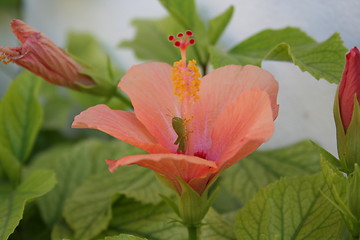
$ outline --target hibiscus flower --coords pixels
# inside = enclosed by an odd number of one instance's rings
[[[179,179],[190,185],[195,191],[201,195],[213,178],[217,176],[222,170],[231,166],[255,150],[272,136],[274,129],[274,120],[277,116],[278,110],[277,100],[278,84],[272,75],[267,71],[252,65],[243,66],[231,65],[218,68],[202,78],[194,60],[186,62],[186,48],[195,43],[190,30],[184,34],[180,33],[177,40],[173,35],[168,38],[180,49],[182,59],[171,66],[167,63],[155,62],[144,63],[131,67],[117,86],[126,93],[132,101],[134,112],[115,110],[101,104],[90,108],[75,117],[72,128],[89,128],[101,130],[123,141],[147,151],[149,154],[127,156],[115,161],[107,160],[111,172],[121,166],[134,164],[151,169],[166,179],[181,194],[182,189]]]

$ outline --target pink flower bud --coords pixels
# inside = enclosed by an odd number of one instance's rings
[[[79,89],[79,86],[75,83],[91,86],[95,84],[90,77],[80,73],[80,71],[84,69],[81,65],[76,62],[62,49],[43,34],[20,20],[15,19],[11,21],[11,29],[22,45],[18,47],[0,47],[0,59],[5,63],[13,62],[22,67],[41,77],[50,83],[75,89]]]
[[[343,74],[342,79],[339,85],[338,99],[339,101],[340,113],[342,122],[345,132],[346,132],[350,124],[352,117],[354,105],[354,95],[356,94],[358,101],[360,100],[360,52],[355,46],[346,56],[346,65]]]

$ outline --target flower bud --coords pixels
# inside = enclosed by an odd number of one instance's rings
[[[4,63],[13,62],[20,66],[25,68],[49,82],[53,84],[67,87],[79,90],[80,88],[77,83],[87,86],[94,86],[94,81],[89,76],[79,73],[85,68],[76,62],[63,50],[43,34],[20,20],[15,19],[11,21],[11,29],[22,45],[18,47],[0,47],[0,59],[4,61]]]
[[[341,118],[342,122],[345,132],[346,132],[350,124],[352,118],[354,106],[354,98],[355,93],[358,101],[360,100],[360,53],[356,46],[346,55],[346,65],[343,74],[342,79],[339,85],[338,95]]]
[[[346,64],[341,81],[339,85],[337,95],[335,99],[334,110],[334,114],[337,132],[338,151],[340,160],[342,166],[341,170],[349,174],[354,170],[354,163],[360,164],[360,150],[359,146],[360,140],[360,109],[359,105],[360,93],[360,52],[355,46],[346,56]]]

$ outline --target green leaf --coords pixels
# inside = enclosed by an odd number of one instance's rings
[[[114,204],[113,211],[113,217],[109,226],[110,231],[120,233],[130,233],[140,237],[144,237],[150,240],[180,240],[187,239],[187,235],[186,228],[177,221],[176,222],[177,217],[169,207],[163,202],[155,205],[151,204],[145,204],[123,197],[122,197]]]
[[[297,240],[304,239],[318,239],[316,240],[340,239],[342,227],[342,222],[340,216],[337,211],[333,206],[322,194],[329,191],[321,173],[316,175],[311,176],[292,178],[284,178],[262,190],[242,209],[238,213],[235,224],[235,231],[238,240],[247,239],[261,240],[268,239],[292,239]]]
[[[171,1],[173,0],[160,0],[160,2],[169,12],[183,27],[187,29],[191,29],[193,27],[194,23],[197,19],[197,14],[196,10],[195,1],[193,0]]]
[[[71,117],[71,111],[74,104],[69,98],[68,92],[63,88],[57,86],[44,81],[42,85],[41,92],[44,108],[44,122],[42,126],[42,130],[46,129],[47,130],[58,130],[64,128],[68,122]]]
[[[261,151],[255,152],[231,167],[222,174],[222,180],[220,184],[224,189],[219,195],[227,194],[228,195],[226,199],[221,199],[224,201],[230,201],[230,204],[236,208],[224,209],[228,203],[216,201],[214,208],[221,212],[234,210],[245,204],[248,200],[252,198],[259,189],[277,180],[283,176],[300,176],[313,174],[320,171],[319,157],[319,153],[309,141],[303,141],[293,145],[273,150]],[[233,202],[237,200],[237,205]]]
[[[210,209],[208,213],[205,217],[205,224],[202,226],[201,231],[201,235],[202,239],[211,240],[235,240],[236,238],[235,233],[233,229],[234,216],[232,216],[233,214],[227,216],[223,216],[217,213],[214,209]],[[231,217],[231,220],[227,219]]]
[[[320,146],[316,143],[312,141],[311,142],[318,150],[320,155],[322,156],[330,163],[335,167],[338,168],[340,168],[340,161],[338,159],[325,149]]]
[[[90,34],[86,33],[78,33],[72,32],[68,34],[67,49],[74,59],[82,65],[85,69],[80,73],[90,76],[95,83],[95,86],[91,86],[85,85],[79,83],[78,85],[86,92],[102,96],[112,96],[116,90],[116,86],[122,74],[120,69],[110,60],[109,54],[105,52],[99,41]]]
[[[24,71],[12,82],[7,91],[0,104],[0,144],[10,151],[20,162],[25,162],[27,159],[32,149],[35,140],[43,119],[43,111],[38,99],[40,86],[41,82],[38,77],[26,71]]]
[[[124,194],[137,200],[146,203],[159,203],[161,199],[158,194],[160,193],[165,195],[169,193],[167,189],[158,182],[152,171],[136,166],[124,166],[113,174],[108,173],[100,174],[89,179],[76,190],[71,198],[66,203],[64,213],[65,218],[74,231],[76,239],[90,239],[106,229],[111,218],[111,204],[115,196],[119,194]]]
[[[209,40],[212,45],[214,45],[217,41],[227,26],[231,19],[234,11],[234,7],[232,6],[230,6],[227,10],[220,15],[215,18],[210,20],[209,23]]]
[[[31,201],[31,202],[27,203],[20,223],[16,228],[14,232],[10,235],[9,240],[27,240],[31,239],[42,240],[50,240],[50,230],[43,221],[37,206],[35,202]]]
[[[51,240],[57,240],[72,239],[73,235],[73,232],[65,221],[66,220],[61,220],[54,225],[51,232]]]
[[[167,9],[170,14],[183,28],[183,30],[192,30],[196,38],[196,43],[191,49],[195,50],[196,59],[199,65],[203,66],[207,64],[209,55],[208,52],[209,43],[208,32],[203,22],[197,12],[196,6],[194,0],[184,0],[180,1],[166,0],[160,0],[160,3]]]
[[[4,9],[9,10],[11,8],[20,8],[21,6],[21,0],[0,0],[0,7],[1,9],[6,8]]]
[[[332,83],[338,83],[340,79],[344,68],[345,60],[344,56],[347,50],[344,46],[339,34],[335,33],[330,38],[323,42],[318,43],[313,39],[299,29],[291,27],[278,30],[265,30],[255,35],[240,43],[225,53],[213,48],[211,51],[211,62],[215,68],[230,64],[236,64],[243,65],[248,64],[261,65],[263,60],[289,61],[294,63],[303,71],[307,71],[317,79],[323,78]]]
[[[142,238],[131,235],[125,234],[121,234],[117,236],[107,237],[106,236],[104,240],[146,240],[146,238]]]
[[[348,228],[348,229],[352,229],[354,227],[353,223],[357,221],[356,217],[352,214],[349,208],[347,196],[348,195],[349,187],[348,178],[333,165],[328,160],[325,155],[321,155],[320,161],[321,163],[322,171],[325,181],[330,189],[329,193],[325,194],[324,195],[331,204],[339,211],[342,216],[344,221]]]
[[[183,31],[183,28],[171,17],[168,17],[160,19],[153,20],[147,19],[137,19],[132,22],[136,29],[137,29],[136,34],[134,39],[130,41],[123,41],[120,45],[120,47],[124,47],[131,48],[134,52],[137,58],[145,60],[154,60],[164,62],[171,64],[176,61],[180,59],[180,54],[178,49],[173,46],[173,44],[168,41],[168,36],[175,34],[178,32]],[[191,53],[192,49],[190,48],[189,56],[195,56]]]
[[[5,195],[0,195],[0,240],[6,240],[8,237],[14,230],[22,217],[26,202],[30,200],[41,196],[50,191],[54,186],[56,182],[55,177],[53,172],[44,170],[39,170],[30,175],[24,182],[19,185],[17,189],[9,194]]]
[[[107,73],[108,77],[113,80],[119,80],[122,73],[118,66],[110,62],[109,61],[109,53],[106,52],[101,44],[92,34],[86,33],[71,32],[68,34],[67,45],[66,43],[68,52],[86,64],[86,66],[90,66],[99,70],[103,73]]]
[[[21,165],[20,163],[12,153],[7,149],[0,145],[0,172],[3,171],[7,178],[13,186],[15,186],[19,183],[20,179],[21,169]]]
[[[90,177],[98,173],[101,173],[105,175],[110,175],[105,162],[106,159],[117,158],[124,156],[142,152],[142,151],[123,142],[117,141],[103,141],[92,139],[87,140],[71,146],[58,146],[46,152],[44,152],[35,159],[31,169],[50,169],[55,172],[59,183],[57,185],[50,193],[38,200],[38,204],[41,211],[42,216],[44,220],[50,227],[61,219],[65,200],[71,197],[75,189]]]

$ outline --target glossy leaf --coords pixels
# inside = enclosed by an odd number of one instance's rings
[[[32,149],[35,140],[43,119],[43,111],[38,99],[41,80],[34,75],[26,71],[24,71],[12,82],[1,102],[0,107],[0,144],[11,152],[11,154],[21,162],[25,162],[27,159]]]
[[[12,192],[8,194],[4,194],[0,195],[0,240],[4,240],[8,239],[8,237],[14,230],[19,223],[23,215],[24,210],[26,202],[35,198],[42,196],[53,188],[56,182],[54,173],[50,171],[43,170],[39,170],[32,174],[27,178]]]
[[[243,65],[248,64],[261,65],[263,60],[289,61],[294,63],[303,71],[307,71],[317,79],[323,78],[332,83],[338,83],[340,79],[344,68],[345,60],[344,56],[347,50],[344,46],[339,34],[335,34],[323,42],[318,43],[298,28],[289,27],[279,30],[265,30],[251,37],[235,46],[226,53],[214,48],[211,51],[211,62],[215,68],[230,64],[236,64]]]
[[[238,213],[235,225],[235,231],[238,240],[247,239],[261,240],[290,239],[298,240],[303,239],[318,239],[316,240],[340,239],[342,228],[342,222],[339,214],[337,210],[324,196],[329,190],[323,178],[322,174],[316,174],[318,175],[293,178],[284,178],[262,190],[242,209]]]

